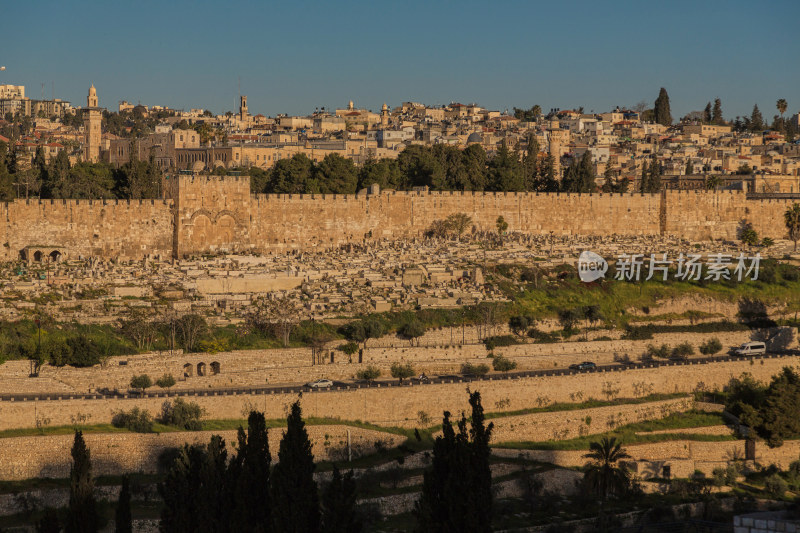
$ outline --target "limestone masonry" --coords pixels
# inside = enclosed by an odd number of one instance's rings
[[[534,234],[583,235],[675,235],[690,241],[734,240],[743,222],[750,222],[758,234],[780,240],[786,236],[782,215],[792,200],[748,200],[745,193],[730,191],[665,191],[660,194],[598,194],[381,191],[373,194],[341,195],[251,195],[249,176],[180,175],[167,177],[164,200],[19,200],[0,204],[0,260],[27,259],[29,250],[42,249],[69,259],[92,256],[127,260],[148,257],[170,258],[221,252],[254,253],[300,249],[321,249],[346,243],[419,236],[434,221],[462,211],[471,217],[476,231],[494,231],[497,216],[504,216],[510,230]]]

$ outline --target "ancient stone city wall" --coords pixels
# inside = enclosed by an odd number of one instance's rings
[[[58,250],[67,258],[89,257],[93,256],[137,259],[150,255],[158,255],[164,258],[172,257],[172,240],[173,217],[171,200],[137,200],[131,201],[105,200],[16,200],[9,203],[0,203],[0,260],[14,260],[20,258],[20,251],[28,246],[41,247],[48,253],[53,250]]]
[[[0,259],[16,259],[24,246],[65,246],[72,255],[98,255],[106,257],[137,258],[150,254],[181,256],[202,253],[260,251],[315,248],[373,239],[418,236],[435,221],[456,213],[467,213],[478,230],[494,231],[497,218],[502,215],[509,225],[509,230],[537,234],[580,235],[677,235],[690,240],[735,239],[741,223],[751,222],[760,235],[785,238],[782,215],[791,200],[748,200],[743,192],[671,191],[653,195],[627,194],[498,193],[470,192],[409,192],[385,191],[375,195],[249,195],[249,177],[178,176],[164,187],[171,199],[164,201],[20,200],[0,205],[0,240],[3,244]]]

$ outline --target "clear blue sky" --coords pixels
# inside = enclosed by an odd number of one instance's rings
[[[217,113],[238,108],[238,77],[252,113],[308,113],[318,106],[344,106],[349,99],[377,111],[385,100],[393,107],[407,100],[436,104],[475,102],[499,110],[540,104],[543,109],[581,107],[598,112],[647,100],[651,105],[662,85],[669,91],[674,119],[705,106],[707,101],[720,96],[726,118],[749,113],[756,102],[768,120],[776,113],[775,100],[786,97],[790,112],[800,111],[800,0],[657,1],[439,2],[169,1],[105,1],[21,1],[5,3],[0,20],[0,64],[8,68],[0,74],[0,83],[25,84],[28,97],[39,98],[43,82],[48,99],[55,83],[55,96],[84,106],[89,83],[96,84],[102,105],[114,110],[119,100],[184,109],[203,107]]]

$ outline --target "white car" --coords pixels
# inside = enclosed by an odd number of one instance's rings
[[[747,343],[743,343],[740,347],[735,350],[736,355],[746,356],[747,355],[762,355],[766,353],[766,347],[764,342],[749,342]]]
[[[318,379],[314,381],[306,384],[309,388],[316,389],[325,389],[330,388],[334,385],[332,381],[328,379]]]

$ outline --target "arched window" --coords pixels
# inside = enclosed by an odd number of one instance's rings
[[[183,368],[184,372],[184,376],[185,378],[192,377],[194,373],[194,368],[192,364],[190,363],[186,363]]]
[[[56,250],[53,250],[49,255],[51,261],[54,262],[58,262],[60,259],[61,255],[62,255],[60,251]]]
[[[33,256],[33,260],[37,262],[41,262],[42,260],[42,252],[38,250],[34,252]]]
[[[197,364],[197,373],[198,377],[201,377],[206,376],[206,364],[202,362]]]
[[[221,367],[220,363],[215,361],[210,364],[211,374],[215,375],[220,373]]]

